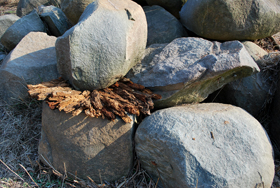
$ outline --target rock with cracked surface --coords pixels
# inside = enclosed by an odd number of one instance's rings
[[[42,134],[39,146],[39,152],[40,160],[47,164],[52,164],[54,168],[64,174],[65,168],[67,169],[67,175],[71,177],[76,176],[83,179],[87,179],[88,176],[95,181],[100,183],[100,176],[103,181],[114,181],[124,176],[127,176],[133,166],[133,138],[136,115],[128,115],[133,121],[130,123],[126,123],[118,117],[115,121],[99,118],[92,118],[88,117],[83,113],[74,117],[70,114],[67,114],[58,110],[52,110],[44,103],[42,114]]]
[[[186,31],[180,22],[171,14],[161,7],[156,5],[152,6],[144,6],[143,8],[146,15],[148,27],[148,35],[147,46],[148,46],[155,43],[169,43],[173,41],[174,39],[182,37],[186,37],[187,35]]]
[[[39,9],[39,14],[41,18],[47,25],[49,31],[51,35],[58,37],[64,34],[71,26],[71,25],[68,20],[64,13],[63,13],[61,9],[58,8],[51,5],[52,6],[40,6]]]
[[[0,70],[0,97],[10,104],[19,100],[24,100],[28,99],[28,94],[26,84],[37,84],[43,81],[49,81],[58,78],[59,76],[56,65],[56,61],[55,46],[56,37],[49,36],[45,33],[41,32],[31,32],[26,36],[25,36],[17,46],[4,60]]]
[[[227,41],[232,40],[253,40],[268,37],[280,31],[280,0],[218,0],[205,0],[201,1],[197,0],[190,0],[185,3],[180,12],[181,23],[189,30],[204,38]]]
[[[261,124],[249,114],[241,108],[230,105],[215,103],[207,103],[203,104],[198,104],[179,106],[157,111],[150,116],[145,118],[136,131],[135,140],[135,149],[142,166],[153,178],[156,182],[160,173],[160,184],[167,188],[173,188],[214,187],[221,188],[252,187],[261,187],[270,188],[274,177],[274,166],[272,146],[266,133]]]
[[[259,71],[259,69],[257,65],[241,43],[237,41],[225,42],[226,43],[213,42],[200,38],[187,37],[189,38],[179,38],[174,40],[160,51],[151,61],[143,61],[134,68],[134,75],[129,74],[129,78],[134,82],[149,88],[154,92],[161,95],[162,99],[155,101],[155,107],[158,108],[171,107],[179,104],[199,102],[203,101],[207,96],[227,83],[250,75]]]
[[[2,44],[6,47],[8,51],[10,51],[15,48],[17,44],[21,41],[23,37],[25,37],[28,33],[33,32],[44,32],[47,30],[46,29],[42,21],[36,11],[36,9],[29,14],[16,21],[12,26],[7,29],[0,39]]]
[[[138,61],[141,58],[146,46],[147,38],[147,24],[144,11],[141,6],[134,2],[129,0],[101,0],[90,3],[80,18],[79,23],[70,29],[62,36],[57,39],[56,46],[58,69],[61,75],[73,85],[77,89],[85,89],[89,90],[105,88],[113,84],[126,74]]]

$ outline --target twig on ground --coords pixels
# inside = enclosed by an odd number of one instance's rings
[[[23,165],[19,164],[25,171],[33,182],[37,187],[39,187],[37,183],[36,183],[28,172]]]
[[[5,166],[13,173],[18,177],[24,182],[25,182],[18,174],[11,169],[0,159],[0,161],[3,165],[4,163],[4,167]]]

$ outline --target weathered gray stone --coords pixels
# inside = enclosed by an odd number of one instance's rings
[[[19,18],[19,17],[13,14],[9,14],[1,16],[0,17],[0,39],[1,37],[9,27],[15,23]]]
[[[130,70],[137,62],[141,58],[146,46],[147,36],[147,25],[145,15],[141,6],[130,0],[100,0],[90,4],[84,12],[80,19],[79,23],[66,32],[65,34],[57,39],[56,46],[59,73],[66,79],[70,81],[73,86],[78,89],[86,89],[90,90],[95,89],[105,88],[116,82]]]
[[[179,12],[184,4],[188,1],[186,0],[146,0],[146,1],[150,6],[154,5],[158,5],[164,8],[177,18],[179,18]]]
[[[56,58],[55,45],[56,37],[49,36],[45,33],[39,32],[31,32],[21,40],[21,41],[13,51],[5,58],[0,71],[0,97],[8,103],[12,103],[20,100],[24,100],[28,99],[28,96],[26,84],[36,84],[58,78],[59,76],[56,65]]]
[[[195,0],[187,1],[180,12],[181,21],[184,26],[191,31],[202,37],[217,40],[253,40],[268,37],[280,31],[280,0],[242,0],[244,1],[236,0],[205,0],[201,1]]]
[[[279,50],[280,48],[280,32],[277,33],[273,35],[272,34],[272,39],[273,39],[275,43]]]
[[[229,105],[214,103],[199,104],[180,106],[157,111],[145,119],[139,126],[136,132],[135,141],[136,152],[142,166],[153,178],[156,181],[160,174],[160,182],[166,188],[177,188],[212,187],[221,188],[254,187],[261,187],[270,188],[274,177],[274,166],[272,146],[266,133],[259,122],[246,112],[240,108]]]
[[[47,24],[49,32],[53,35],[57,37],[58,37],[64,34],[71,26],[71,25],[68,20],[64,13],[63,13],[61,9],[58,8],[51,5],[51,6],[44,7],[46,6],[40,6],[39,9],[39,13],[42,20]]]
[[[28,14],[38,7],[38,6],[43,5],[47,6],[49,5],[53,5],[59,7],[60,5],[61,0],[20,0],[17,7],[17,13],[16,11],[17,16],[21,17],[26,15]]]
[[[156,6],[147,6],[143,7],[144,11],[145,12],[148,25],[148,35],[147,46],[148,46],[155,43],[169,43],[175,39],[178,38],[187,36],[187,34],[181,23],[171,14],[168,12],[163,8],[159,6],[155,5]]]
[[[180,104],[186,103],[201,102],[211,93],[220,88],[227,83],[250,75],[260,70],[257,65],[240,42],[236,41],[226,42],[225,43],[213,42],[200,38],[194,38],[190,37],[176,39],[166,46],[159,54],[155,55],[151,62],[143,62],[137,65],[137,68],[134,68],[135,75],[128,77],[134,82],[149,88],[156,93],[161,94],[163,98],[160,100],[155,101],[155,107],[158,108],[169,107]]]
[[[69,20],[72,25],[74,25],[78,23],[80,17],[88,5],[97,0],[61,0],[61,8],[62,10],[65,14]]]
[[[45,27],[42,21],[36,11],[34,10],[29,14],[16,21],[12,26],[8,28],[1,38],[1,43],[10,51],[16,47],[16,46],[21,40],[24,37],[29,33],[33,31],[34,32],[38,31],[41,32],[45,32]]]
[[[79,115],[74,117],[70,114],[56,110],[52,110],[45,104],[43,105],[42,120],[42,135],[39,146],[39,157],[44,163],[46,159],[52,166],[64,174],[64,163],[68,173],[67,175],[71,177],[77,173],[77,177],[85,179],[91,178],[96,182],[100,182],[100,175],[103,181],[113,181],[117,180],[123,176],[127,176],[133,166],[133,140],[135,115],[129,115],[133,121],[130,123],[125,123],[119,118],[113,121],[105,120],[101,118],[91,118],[82,113]]]
[[[244,109],[252,115],[256,117],[259,113],[268,97],[273,94],[270,90],[272,89],[273,80],[271,78],[271,74],[266,67],[274,63],[270,60],[266,59],[269,57],[268,53],[261,48],[255,44],[251,42],[245,42],[244,45],[249,53],[255,61],[259,66],[261,71],[259,73],[231,82],[224,87],[219,93],[216,97],[216,102],[231,104],[240,107]]]

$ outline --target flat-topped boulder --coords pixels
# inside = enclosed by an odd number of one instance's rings
[[[230,82],[250,75],[259,71],[259,67],[248,53],[244,46],[239,41],[234,41],[222,43],[218,42],[213,42],[200,38],[189,37],[176,39],[155,54],[151,61],[143,61],[135,66],[128,75],[130,79],[134,82],[142,85],[161,95],[162,99],[155,101],[155,107],[158,108],[171,107],[179,104],[199,102],[203,101],[208,95]]]

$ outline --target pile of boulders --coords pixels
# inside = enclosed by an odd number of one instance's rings
[[[142,165],[156,182],[159,177],[160,187],[271,187],[274,175],[273,149],[269,137],[260,123],[255,119],[267,102],[267,98],[273,96],[278,78],[271,70],[277,69],[279,58],[278,53],[265,51],[251,41],[271,36],[280,31],[280,2],[276,0],[215,1],[179,0],[139,0],[134,2],[130,0],[19,0],[17,15],[0,16],[0,32],[2,51],[10,52],[3,60],[0,70],[0,97],[9,104],[28,99],[26,84],[39,84],[62,76],[77,90],[103,90],[125,77],[137,84],[141,84],[163,97],[154,101],[155,111],[143,120],[133,115],[127,114],[133,121],[126,123],[119,118],[112,121],[100,118],[92,118],[83,113],[76,116],[57,110],[52,110],[44,103],[42,115],[42,136],[39,147],[39,156],[42,161],[58,170],[83,178],[89,177],[98,183],[101,175],[103,180],[113,181],[128,174],[133,165],[133,142],[138,157]],[[270,126],[271,137],[280,147],[278,119],[279,88],[276,93],[272,116],[273,122]],[[200,103],[217,90],[213,100],[228,104],[212,103]]]

